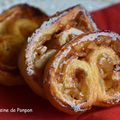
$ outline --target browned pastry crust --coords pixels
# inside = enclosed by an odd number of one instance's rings
[[[70,114],[74,114],[82,112],[88,110],[93,106],[112,106],[120,103],[120,36],[117,34],[110,32],[94,32],[96,33],[84,34],[79,36],[62,47],[56,55],[54,55],[50,61],[49,60],[45,69],[44,78],[44,89],[48,99],[54,106],[60,110]]]
[[[47,18],[47,15],[38,9],[33,7],[26,4],[21,4],[14,6],[0,14],[0,84],[9,85],[16,85],[21,84],[23,83],[23,79],[20,74],[19,72],[17,63],[18,59],[19,52],[21,48],[26,41],[28,36],[30,36],[33,31]]]
[[[27,45],[21,54],[19,62],[19,66],[22,74],[24,77],[26,81],[33,90],[34,91],[39,95],[44,97],[45,95],[43,92],[43,88],[42,83],[43,81],[44,67],[47,62],[61,47],[62,46],[67,42],[78,35],[84,33],[82,32],[87,32],[96,31],[97,29],[96,25],[95,24],[88,13],[84,8],[79,5],[73,7],[68,9],[61,12],[58,12],[54,15],[47,21],[43,23],[41,27],[38,29],[36,31],[28,40],[28,44]]]

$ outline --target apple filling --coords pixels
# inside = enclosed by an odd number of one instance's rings
[[[54,34],[52,37],[49,37],[49,36],[45,39],[50,38],[50,40],[45,42],[43,46],[37,48],[36,53],[35,51],[36,56],[35,63],[34,63],[36,68],[39,68],[44,67],[44,66],[46,63],[57,51],[58,50],[65,44],[69,41],[76,37],[77,36],[83,33],[82,31],[77,29],[78,28],[71,28],[62,32]]]

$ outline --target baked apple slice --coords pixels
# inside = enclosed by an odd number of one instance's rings
[[[58,53],[55,54],[46,65],[44,76],[44,82],[43,84],[45,93],[49,101],[58,109],[65,112],[70,114],[74,114],[82,112],[88,110],[93,106],[111,106],[119,103],[120,101],[120,37],[118,34],[110,32],[93,32],[95,33],[84,34],[79,36],[68,43],[61,48]]]
[[[15,85],[23,83],[23,79],[20,74],[19,72],[17,62],[18,64],[18,57],[20,50],[23,45],[27,40],[27,37],[30,36],[33,31],[47,18],[47,17],[48,16],[38,9],[33,7],[26,4],[21,4],[14,6],[0,14],[0,84],[9,85]]]
[[[19,65],[21,72],[24,77],[26,81],[33,90],[36,93],[41,96],[45,96],[45,94],[43,92],[43,84],[42,86],[43,81],[44,67],[47,62],[65,43],[69,41],[76,36],[85,32],[96,31],[97,29],[96,25],[95,24],[86,10],[79,5],[77,5],[61,12],[58,12],[49,19],[48,21],[44,22],[40,28],[36,30],[36,31],[28,40],[27,46],[23,49],[26,49],[21,52],[20,60],[19,61]]]

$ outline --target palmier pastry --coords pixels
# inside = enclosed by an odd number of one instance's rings
[[[61,47],[62,46],[67,42],[78,35],[83,33],[97,30],[97,28],[95,24],[85,9],[78,5],[73,7],[56,14],[47,21],[43,23],[43,25],[38,29],[36,31],[28,40],[28,44],[27,45],[21,54],[19,64],[21,72],[23,75],[26,81],[35,92],[36,93],[41,96],[42,96],[46,95],[43,93],[42,86],[44,70],[44,67],[46,63]]]
[[[18,70],[18,64],[17,66],[19,52],[21,48],[26,41],[28,36],[30,36],[33,31],[47,18],[47,17],[48,16],[38,9],[30,6],[26,4],[19,4],[21,5],[17,5],[0,14],[0,84],[9,85],[15,85],[23,83],[23,82]]]
[[[49,100],[54,106],[60,110],[68,113],[71,114],[77,113],[88,110],[93,106],[111,106],[119,103],[120,101],[120,36],[114,33],[110,32],[98,32],[94,33],[86,34],[79,36],[62,47],[57,54],[52,57],[52,58],[47,64],[44,75],[44,86],[46,95]]]

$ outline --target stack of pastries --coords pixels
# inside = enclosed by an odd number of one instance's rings
[[[18,85],[27,83],[34,92],[38,95],[44,98],[49,100],[51,104],[61,111],[65,112],[69,114],[74,114],[81,113],[85,111],[89,110],[94,106],[106,107],[115,105],[120,103],[120,35],[109,31],[103,31],[99,30],[88,12],[81,5],[77,5],[63,11],[57,13],[49,17],[44,13],[41,10],[24,4],[15,6],[4,12],[0,16],[0,58],[0,83],[4,85]]]

